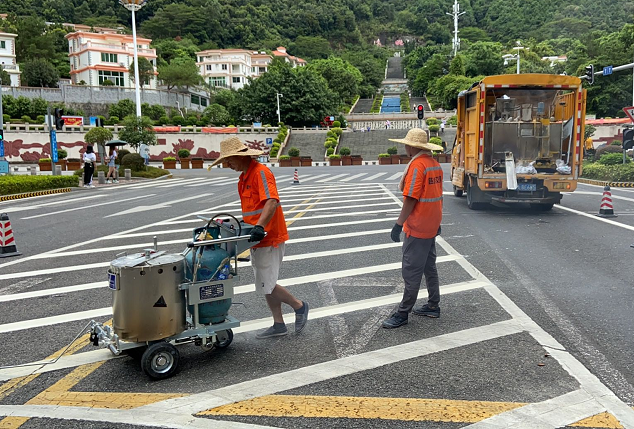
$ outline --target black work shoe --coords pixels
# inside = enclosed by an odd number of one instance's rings
[[[382,323],[382,327],[388,329],[397,328],[404,325],[408,323],[408,317],[406,316],[402,316],[402,315],[398,313],[394,313],[391,317],[387,319]]]
[[[427,304],[425,304],[421,306],[412,310],[413,313],[420,316],[424,316],[432,318],[439,318],[440,316],[440,306],[432,307]]]

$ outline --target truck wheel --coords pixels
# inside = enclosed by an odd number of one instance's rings
[[[168,378],[175,374],[179,363],[180,355],[176,347],[169,343],[165,342],[161,342],[150,345],[143,354],[141,361],[141,369],[151,378],[157,380]]]
[[[531,209],[535,211],[544,212],[552,210],[554,204],[551,203],[547,204],[543,204],[531,203],[530,205]]]
[[[454,185],[453,186],[453,192],[456,197],[462,197],[463,195],[463,190],[458,188]]]
[[[476,198],[474,194],[476,193],[476,192],[471,185],[470,182],[467,182],[467,186],[466,190],[467,196],[467,204],[469,209],[474,210],[481,210],[485,208],[486,207],[486,203],[479,202],[475,201]]]

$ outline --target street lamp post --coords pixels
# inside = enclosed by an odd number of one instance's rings
[[[140,87],[139,77],[138,60],[138,53],[136,31],[135,12],[141,9],[146,4],[147,0],[119,0],[120,4],[124,6],[127,9],[131,11],[132,17],[132,26],[134,50],[134,69],[135,83],[136,113],[137,117],[141,117],[141,110]]]
[[[506,54],[501,57],[504,58],[504,65],[508,65],[508,61],[512,59],[516,59],[516,74],[520,74],[520,50],[529,50],[530,48],[522,46],[520,41],[516,41],[516,46],[511,48],[517,52],[514,54]]]
[[[277,104],[277,109],[278,121],[278,125],[281,121],[280,103],[280,100],[279,102],[280,97],[283,97],[283,94],[279,93],[276,94]]]

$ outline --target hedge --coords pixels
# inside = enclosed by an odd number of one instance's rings
[[[70,176],[24,176],[12,175],[10,176],[0,176],[0,195],[7,195],[44,190],[72,187],[78,187],[78,177]]]
[[[634,182],[634,163],[615,165],[602,165],[598,163],[584,163],[582,175],[583,178],[605,181],[616,182]]]
[[[147,170],[139,171],[131,171],[131,177],[150,178],[155,178],[170,174],[169,171],[164,169],[150,166],[146,166]],[[108,166],[99,165],[95,170],[94,177],[96,177],[98,171],[108,172]],[[118,172],[120,178],[125,177],[125,167],[120,167]],[[83,168],[74,172],[74,176],[83,176]],[[76,177],[74,181],[77,181]]]

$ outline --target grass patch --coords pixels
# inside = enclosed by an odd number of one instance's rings
[[[45,190],[73,187],[78,187],[78,177],[70,176],[32,176],[12,175],[10,176],[0,176],[0,195],[8,195]]]
[[[131,171],[132,177],[149,178],[157,178],[171,173],[167,170],[150,166],[146,166],[147,170],[139,171]],[[106,175],[110,167],[103,165],[97,166],[97,167],[97,168],[93,177],[97,177],[97,173],[102,170]],[[119,179],[125,177],[125,167],[120,167],[118,171],[119,175]],[[83,168],[74,172],[74,176],[83,176]]]

